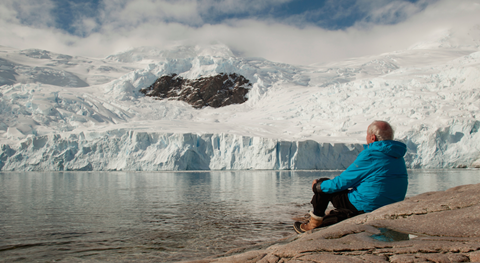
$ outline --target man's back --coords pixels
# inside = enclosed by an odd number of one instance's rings
[[[345,171],[340,175],[331,180],[326,181],[321,184],[321,190],[327,193],[341,191],[351,188],[348,194],[349,201],[360,211],[369,212],[385,205],[404,200],[408,185],[408,176],[407,171],[403,157],[406,152],[406,145],[401,142],[390,140],[378,141],[369,144],[359,155],[353,164]]]
[[[310,218],[308,222],[304,223],[296,221],[293,227],[298,234],[324,225],[324,219],[329,202],[339,211],[346,211],[347,217],[354,216],[362,212],[370,212],[382,206],[403,200],[405,197],[408,185],[408,175],[403,157],[407,150],[406,145],[394,140],[394,130],[388,122],[376,120],[368,126],[366,136],[367,145],[354,162],[340,175],[332,179],[321,178],[313,180],[311,187],[314,193],[311,203],[314,209],[310,213]],[[346,219],[338,216],[334,216],[337,221]]]

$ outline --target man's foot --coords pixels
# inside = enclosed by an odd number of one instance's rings
[[[317,216],[310,212],[311,218],[310,216],[310,220],[306,223],[296,222],[294,224],[294,229],[298,234],[303,233],[310,230],[314,229],[320,226],[322,226],[321,225],[323,221],[323,217]]]

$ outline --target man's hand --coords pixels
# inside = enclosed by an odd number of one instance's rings
[[[312,191],[315,193],[319,193],[319,192],[321,193],[322,191],[320,185],[317,190],[316,188],[315,190],[316,184],[320,184],[325,181],[330,180],[329,178],[321,178],[313,180],[312,185]]]
[[[315,186],[319,181],[320,180],[316,179],[314,181],[313,179],[312,186],[312,191],[315,192],[314,188]]]

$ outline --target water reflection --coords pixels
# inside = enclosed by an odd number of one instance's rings
[[[291,218],[310,209],[311,181],[316,178],[325,177],[333,178],[342,171],[229,171],[223,172],[59,172],[52,173],[26,172],[0,173],[0,259],[7,261],[51,261],[56,260],[75,261],[151,261],[162,262],[201,258],[226,251],[230,249],[276,239],[293,234]],[[428,191],[443,190],[460,184],[480,183],[479,170],[423,170],[410,172],[408,196]]]
[[[373,235],[370,237],[376,240],[386,242],[390,242],[401,241],[410,240],[409,234],[399,232],[391,229],[385,228],[379,228],[379,229],[381,233]]]
[[[480,169],[440,169],[438,170],[409,170],[409,184],[407,193],[407,197],[430,191],[441,191],[446,190],[455,186],[480,183]]]

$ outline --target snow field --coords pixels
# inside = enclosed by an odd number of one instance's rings
[[[240,58],[233,56],[227,47],[213,46],[205,49],[194,47],[180,47],[167,51],[144,48],[108,57],[98,65],[137,69],[116,78],[119,72],[106,71],[104,79],[114,79],[107,83],[81,87],[57,86],[42,82],[1,86],[0,92],[0,170],[125,170],[148,171],[164,170],[281,169],[345,169],[361,150],[368,124],[377,119],[389,121],[396,128],[396,139],[405,142],[409,148],[405,160],[409,168],[475,167],[480,164],[480,114],[480,51],[409,50],[325,65],[295,66],[272,62],[257,58]],[[158,77],[174,73],[190,79],[222,73],[238,73],[248,78],[253,84],[246,103],[217,109],[207,108],[196,110],[182,102],[145,98],[138,90],[152,84]],[[76,69],[84,67],[78,61]],[[424,59],[419,62],[420,51]],[[95,76],[102,78],[96,70]]]

